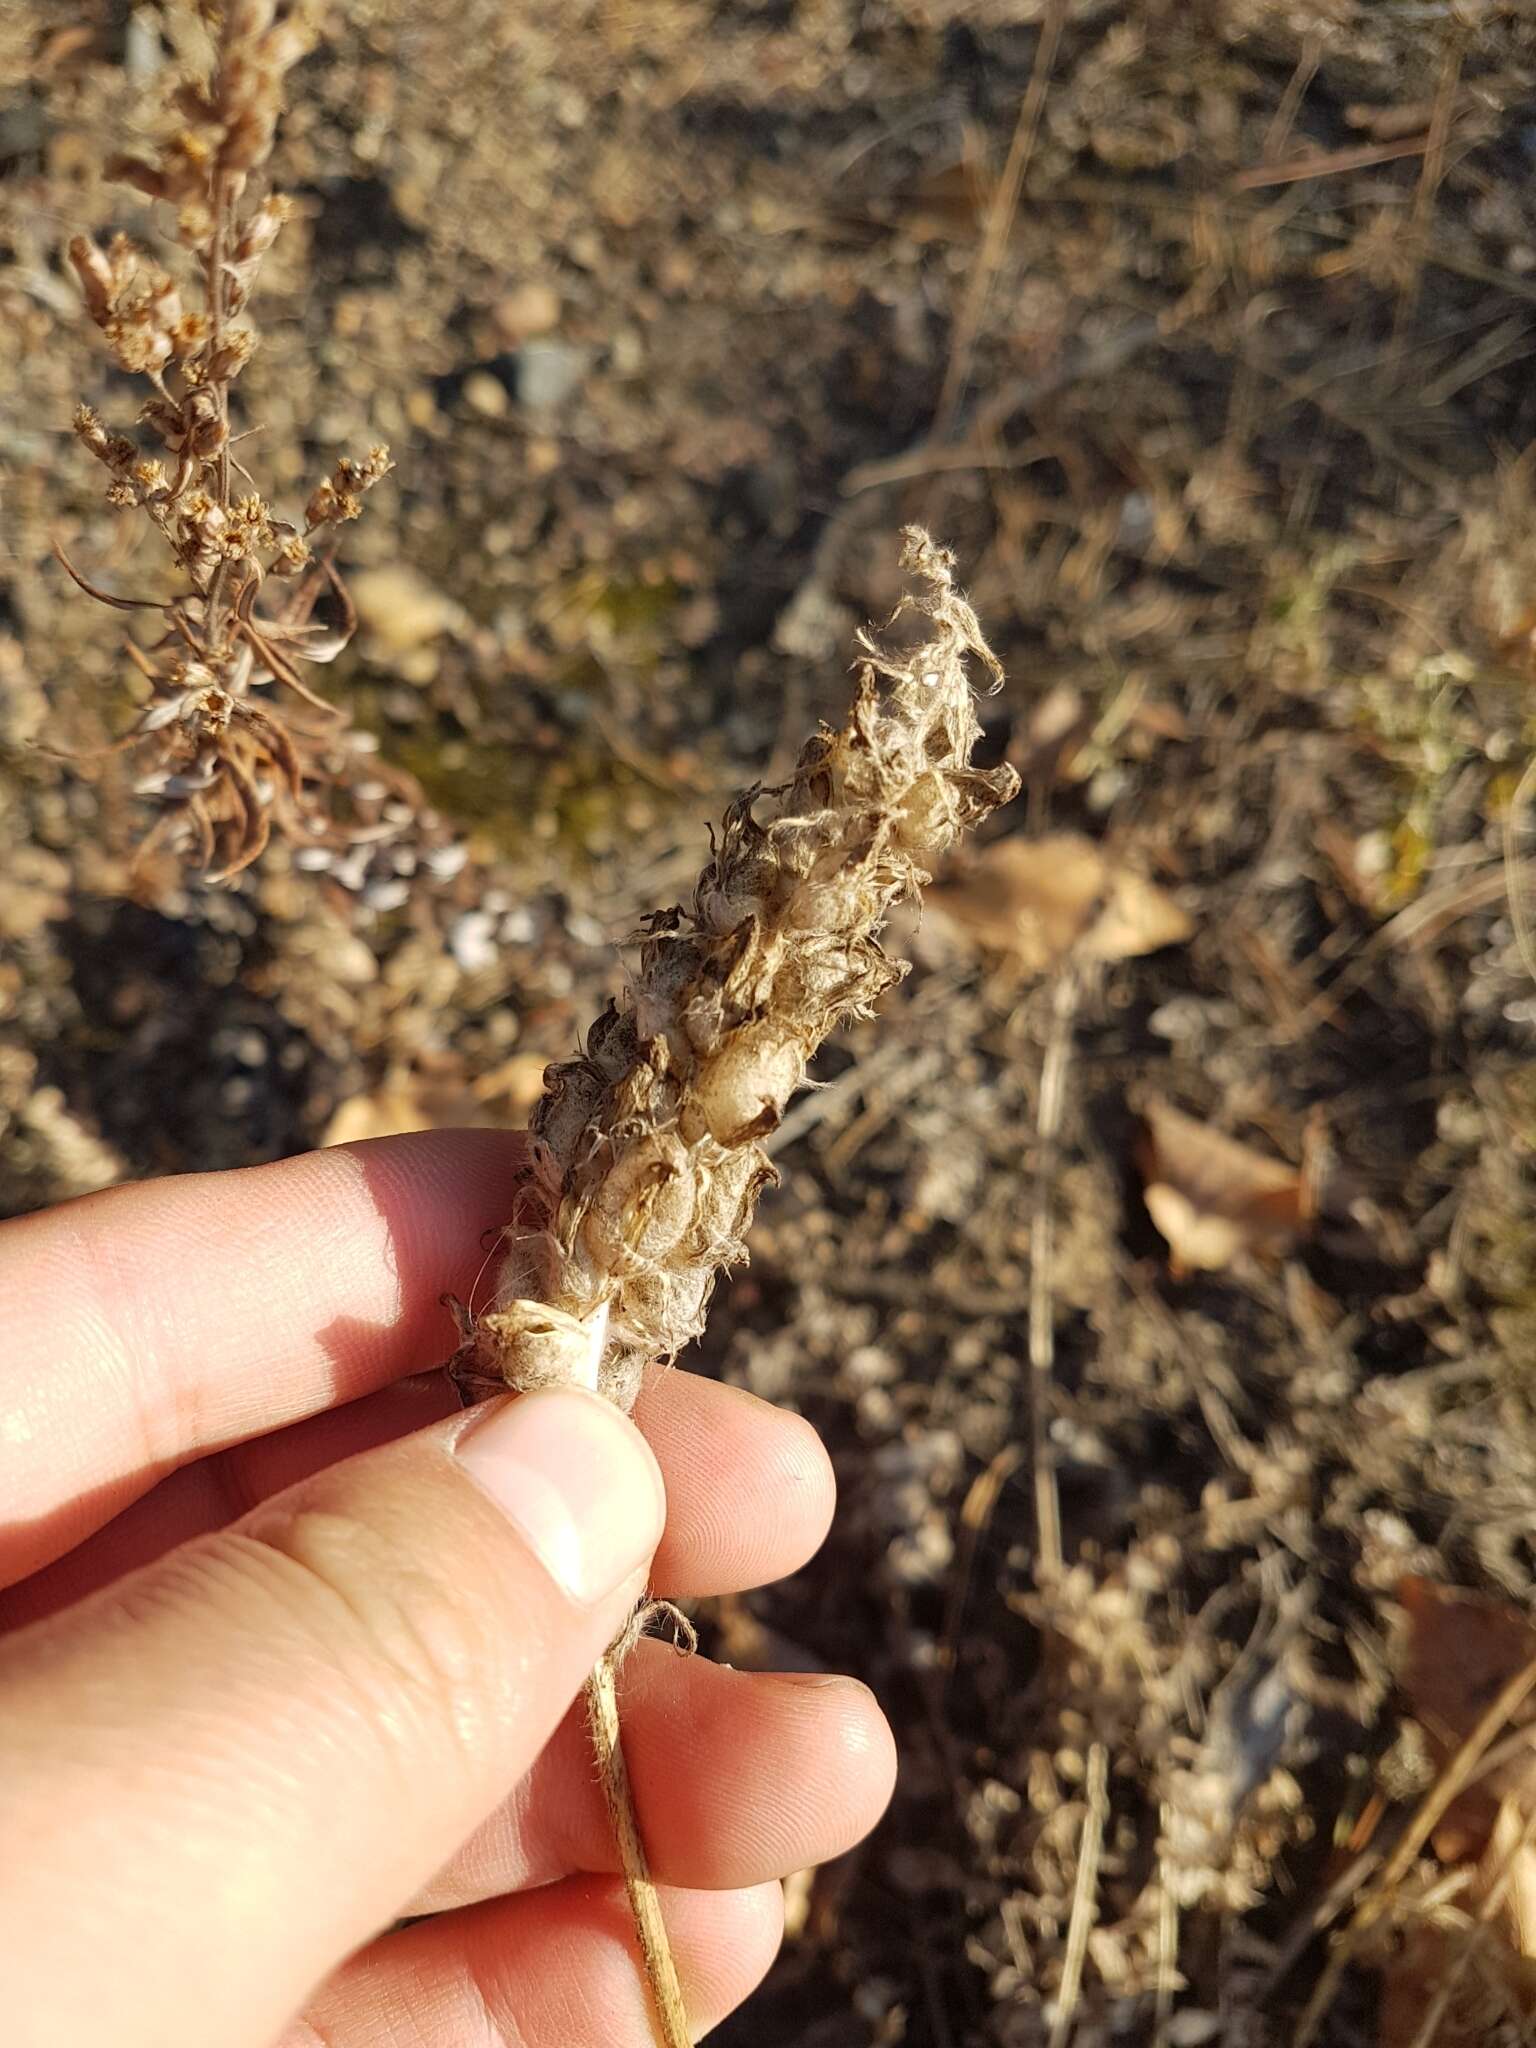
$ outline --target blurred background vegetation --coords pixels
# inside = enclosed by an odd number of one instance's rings
[[[1481,1848],[1428,1846],[1334,1984],[1322,1939],[1401,1831],[1458,1719],[1413,1687],[1419,1579],[1528,1607],[1536,1565],[1533,985],[1517,910],[1531,888],[1520,784],[1536,733],[1536,28],[1526,7],[1464,0],[481,0],[323,4],[324,42],[296,73],[273,170],[298,203],[253,308],[264,342],[239,390],[263,487],[298,501],[339,452],[387,439],[398,464],[344,547],[362,631],[327,679],[380,765],[368,806],[410,800],[387,857],[306,863],[280,844],[226,891],[134,853],[154,816],[107,745],[137,704],[115,619],[68,586],[52,543],[114,592],[167,589],[146,523],[112,512],[68,422],[81,398],[114,423],[138,403],[83,321],[60,255],[71,232],[147,226],[101,163],[135,141],[177,49],[172,0],[9,0],[0,30],[0,1214],[135,1175],[243,1164],[340,1138],[447,1122],[517,1123],[615,980],[636,918],[686,889],[723,798],[785,770],[808,727],[842,708],[853,629],[893,600],[897,527],[917,517],[952,544],[1011,681],[985,708],[990,752],[1022,769],[1025,795],[903,939],[918,967],[882,1022],[839,1043],[777,1146],[783,1178],[698,1362],[808,1411],[838,1457],[845,1503],[830,1553],[792,1584],[703,1616],[724,1655],[855,1668],[881,1690],[903,1741],[903,1788],[875,1842],[791,1890],[792,1938],[768,1991],[718,2038],[808,2048],[1289,2041],[1311,1997],[1325,2041],[1397,2048],[1528,2039],[1520,1936],[1476,1888]],[[1066,1577],[1042,1567],[1042,1485],[1058,1496]],[[1448,1868],[1470,1874],[1440,1918],[1424,1902]]]

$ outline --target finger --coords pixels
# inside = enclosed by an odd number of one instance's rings
[[[667,1475],[669,1522],[654,1566],[654,1589],[667,1597],[685,1598],[745,1590],[783,1578],[806,1564],[825,1540],[835,1506],[835,1480],[829,1458],[816,1432],[801,1416],[775,1407],[742,1390],[668,1368],[648,1376],[634,1413]]]
[[[651,2048],[655,2038],[622,1886],[611,1880],[573,1879],[539,1893],[499,1900],[417,1925],[363,1952],[329,1984],[300,2023],[282,2037],[280,2048],[457,2048],[466,2041],[517,2044],[517,2048]],[[782,1940],[782,1891],[775,1884],[722,1893],[664,1890],[662,1905],[694,2039],[718,2024],[758,1986]]]
[[[265,1166],[114,1189],[0,1226],[0,1326],[7,1334],[0,1374],[0,1584],[33,1571],[101,1525],[187,1458],[329,1407],[442,1360],[454,1342],[439,1296],[470,1291],[482,1260],[481,1236],[504,1223],[528,1142],[522,1134],[467,1131],[422,1134],[343,1147]]]
[[[457,1392],[445,1374],[433,1373],[399,1381],[348,1404],[183,1465],[74,1548],[30,1576],[0,1590],[0,1631],[42,1620],[159,1559],[182,1544],[229,1526],[264,1500],[346,1458],[397,1440],[463,1410]]]
[[[741,1391],[671,1370],[652,1374],[635,1411],[664,1471],[669,1501],[668,1525],[654,1562],[656,1592],[682,1598],[739,1590],[770,1582],[801,1568],[820,1547],[834,1507],[834,1480],[827,1455],[807,1422]],[[458,1411],[458,1396],[444,1375],[432,1374],[398,1382],[369,1396],[182,1467],[74,1550],[0,1594],[0,1625],[13,1627],[45,1617],[193,1538],[227,1525],[260,1501],[350,1455],[383,1444]]]
[[[548,1390],[497,1403],[338,1465],[57,1617],[0,1642],[0,1841],[0,1922],[9,2042],[112,2041],[121,2048],[263,2048],[326,1972],[396,1914],[529,1769],[642,1584],[664,1517],[661,1475],[631,1422],[592,1395]],[[126,1892],[101,1873],[122,1868],[127,1843],[153,1879]]]
[[[843,1853],[876,1825],[894,1787],[895,1753],[890,1731],[871,1693],[855,1680],[807,1674],[745,1674],[649,1641],[640,1645],[625,1665],[620,1693],[624,1746],[643,1838],[653,1873],[663,1883],[702,1889],[733,1889],[776,1878]],[[612,1826],[593,1769],[585,1715],[574,1708],[514,1794],[419,1895],[411,1910],[435,1912],[579,1874],[619,1871]]]

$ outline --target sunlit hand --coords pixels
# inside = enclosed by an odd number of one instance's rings
[[[653,1378],[631,1422],[582,1393],[541,1393],[461,1412],[441,1374],[410,1379],[451,1344],[439,1296],[470,1291],[481,1233],[505,1217],[521,1141],[472,1131],[381,1141],[242,1172],[122,1188],[0,1227],[0,1620],[0,2004],[8,2048],[456,2048],[469,2042],[536,2048],[642,2048],[651,2037],[612,1845],[575,1694],[645,1583],[676,1597],[746,1588],[800,1567],[820,1542],[831,1510],[831,1471],[808,1427],[740,1393],[672,1371]],[[644,1643],[626,1665],[622,1704],[636,1799],[696,2033],[714,2024],[758,1982],[780,1938],[779,1875],[845,1848],[876,1820],[892,1784],[891,1739],[867,1692],[847,1681],[742,1675]]]

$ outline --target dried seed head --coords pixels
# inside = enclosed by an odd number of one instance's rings
[[[460,1363],[517,1387],[548,1383],[599,1342],[601,1390],[627,1407],[647,1363],[671,1357],[699,1331],[715,1274],[741,1258],[758,1196],[774,1175],[760,1141],[776,1127],[813,1051],[836,1025],[862,1013],[905,971],[882,953],[877,935],[891,906],[926,881],[925,863],[1016,790],[1012,770],[977,771],[970,758],[979,735],[968,668],[977,663],[995,686],[1002,678],[970,607],[954,588],[952,558],[916,529],[907,530],[902,563],[916,582],[898,609],[927,621],[927,638],[908,654],[864,636],[858,686],[848,723],[809,742],[790,785],[743,795],[730,808],[690,908],[653,916],[639,943],[639,961],[627,992],[591,1030],[582,1058],[551,1068],[533,1126],[541,1161],[509,1227],[493,1307],[472,1329]]]
[[[163,535],[182,574],[178,591],[158,604],[102,592],[64,560],[67,571],[89,594],[115,606],[163,611],[167,631],[155,645],[126,650],[153,696],[124,742],[143,747],[137,788],[162,800],[164,813],[146,842],[190,846],[195,863],[226,881],[261,854],[275,819],[288,824],[340,882],[356,831],[378,850],[377,817],[355,818],[347,795],[352,754],[335,744],[345,726],[286,726],[279,700],[289,690],[323,712],[327,707],[301,677],[299,664],[328,660],[344,645],[356,621],[328,556],[316,566],[307,539],[253,491],[237,496],[235,478],[247,475],[231,454],[230,389],[257,344],[252,328],[232,323],[250,297],[260,264],[293,208],[276,194],[244,201],[248,178],[269,152],[286,72],[311,44],[306,0],[199,0],[215,44],[212,76],[174,85],[162,139],[152,155],[114,159],[107,173],[176,211],[178,239],[193,253],[198,304],[186,305],[182,286],[121,234],[105,248],[81,235],[68,248],[87,309],[122,369],[147,375],[154,389],[138,416],[169,459],[158,461],[82,407],[73,422],[81,443],[109,471],[108,502],[144,511]],[[358,461],[342,461],[323,487],[325,520],[356,517],[363,496],[391,467],[382,447]],[[404,869],[364,881],[369,852],[358,853],[358,889],[377,903],[399,890]],[[398,784],[407,823],[422,823],[420,791],[403,776]],[[328,816],[322,798],[332,789],[341,794],[341,816]],[[339,605],[343,621],[322,623],[315,612]]]

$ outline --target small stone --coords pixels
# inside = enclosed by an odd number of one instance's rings
[[[468,859],[468,846],[461,842],[455,842],[442,846],[425,850],[421,856],[421,864],[434,879],[443,882],[450,881],[462,871]]]
[[[464,617],[460,607],[407,564],[401,563],[361,571],[350,578],[349,589],[371,654],[387,662],[396,662],[443,634],[462,625]]]
[[[448,933],[448,945],[455,961],[464,974],[473,974],[493,964],[497,956],[495,919],[483,910],[465,912],[455,920]]]
[[[546,412],[556,409],[575,392],[587,370],[589,358],[585,350],[555,341],[531,342],[518,351],[516,373],[518,402],[531,412]]]
[[[466,376],[463,386],[463,396],[470,409],[483,417],[500,418],[507,412],[509,403],[507,389],[499,379],[488,371],[478,370]]]
[[[516,347],[529,340],[549,333],[558,326],[562,311],[561,298],[551,285],[531,281],[514,289],[495,305],[492,316],[498,329],[510,345]]]
[[[368,881],[361,893],[361,900],[365,908],[380,913],[392,911],[402,907],[409,900],[410,888],[404,879],[381,877]]]

